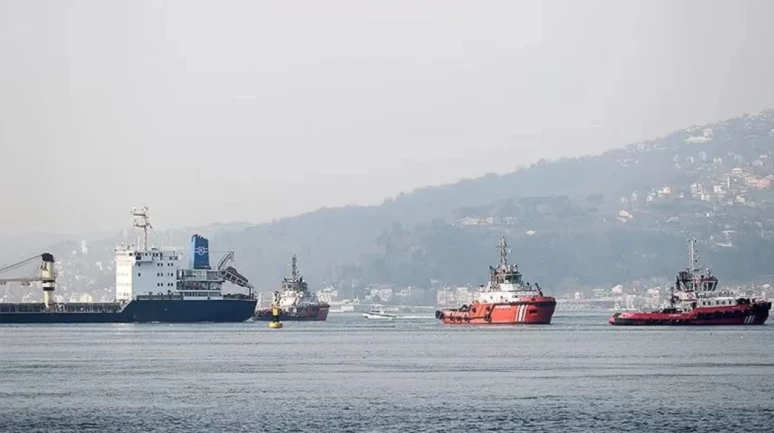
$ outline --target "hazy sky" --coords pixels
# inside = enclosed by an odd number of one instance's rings
[[[694,124],[713,121],[774,106],[774,25],[774,1],[631,1],[351,0],[305,1],[138,1],[0,0],[0,179],[3,194],[0,233],[31,231],[79,232],[126,227],[131,205],[150,205],[158,228],[240,220],[258,222],[328,206],[352,203],[369,204],[422,185],[444,183],[492,172],[506,172],[539,159],[599,152]]]

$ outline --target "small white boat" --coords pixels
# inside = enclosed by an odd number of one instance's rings
[[[397,317],[392,314],[387,313],[383,310],[370,310],[369,312],[363,313],[363,317],[367,319],[382,319],[391,320]]]

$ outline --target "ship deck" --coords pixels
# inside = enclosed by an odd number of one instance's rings
[[[119,303],[68,303],[54,304],[50,309],[46,309],[44,303],[0,303],[0,314],[6,313],[44,313],[48,312],[55,313],[116,313],[122,311],[122,305]]]

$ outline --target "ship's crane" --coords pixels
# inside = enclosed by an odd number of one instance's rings
[[[219,262],[216,269],[219,270],[223,270],[225,266],[229,263],[233,261],[234,257],[234,251],[228,251]]]
[[[238,286],[243,287],[248,289],[248,294],[252,299],[253,295],[254,287],[249,283],[248,279],[241,274],[232,266],[227,266],[234,258],[234,251],[228,251],[219,262],[216,269],[219,271],[224,280],[228,281]]]
[[[31,277],[0,278],[0,285],[4,285],[7,283],[18,283],[27,286],[34,282],[40,282],[44,292],[44,303],[46,308],[49,308],[51,301],[51,296],[55,290],[56,274],[55,263],[53,255],[49,253],[44,253],[40,255],[32,257],[10,265],[0,268],[0,274],[20,268],[40,259],[39,271],[37,276]]]

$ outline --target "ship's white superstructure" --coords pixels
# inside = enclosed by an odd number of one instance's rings
[[[116,300],[120,302],[128,302],[139,298],[170,297],[187,300],[207,300],[222,299],[222,286],[224,279],[221,270],[201,269],[181,269],[181,255],[175,249],[148,247],[148,228],[151,228],[147,208],[132,210],[134,227],[143,229],[143,236],[140,245],[120,246],[116,249]]]
[[[699,262],[699,258],[696,248],[696,239],[688,239],[689,253],[689,266],[683,271],[678,273],[678,277],[669,300],[669,307],[676,308],[681,311],[689,311],[693,309],[707,307],[711,308],[729,305],[736,305],[738,299],[731,291],[718,291],[718,280],[713,276],[710,267],[703,272]]]
[[[116,249],[116,301],[126,302],[136,299],[136,295],[147,296],[177,292],[177,275],[180,257],[176,251],[153,249],[145,251],[130,247],[124,248]]]
[[[538,296],[542,296],[542,291],[537,284],[532,285],[528,282],[525,284],[521,273],[516,264],[512,264],[508,262],[508,256],[509,250],[504,236],[503,236],[498,247],[500,251],[500,264],[496,267],[490,267],[490,279],[486,286],[482,287],[479,293],[478,301],[481,303],[507,303],[518,302],[525,298],[529,298]]]
[[[291,277],[283,279],[282,285],[279,290],[274,293],[274,299],[273,304],[278,307],[287,312],[294,312],[298,309],[313,306],[321,305],[321,303],[316,295],[308,290],[308,285],[298,271],[297,264],[297,257],[293,254],[291,266]]]

